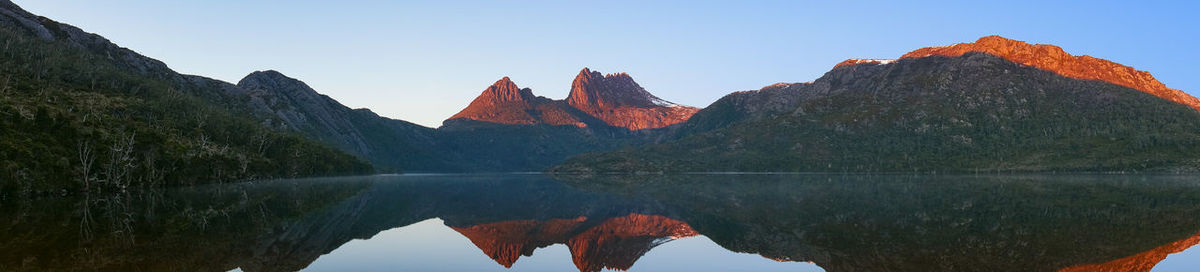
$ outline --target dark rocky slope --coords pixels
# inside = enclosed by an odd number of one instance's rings
[[[275,71],[261,71],[250,74],[238,83],[238,87],[243,88],[254,104],[264,105],[274,115],[272,120],[277,120],[276,126],[284,130],[293,131],[369,161],[381,171],[390,172],[402,171],[433,172],[458,171],[461,158],[444,152],[434,129],[403,121],[382,117],[367,109],[352,109],[327,96],[318,93],[306,84]]]

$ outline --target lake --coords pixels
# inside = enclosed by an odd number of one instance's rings
[[[1200,263],[1200,227],[1200,176],[1136,175],[884,175],[817,174],[709,174],[622,176],[548,176],[537,174],[498,175],[404,175],[267,181],[62,197],[5,195],[0,202],[0,271],[598,271],[617,270],[640,271],[1198,271]]]

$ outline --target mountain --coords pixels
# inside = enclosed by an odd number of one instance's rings
[[[449,125],[463,119],[501,124],[528,125],[537,125],[541,124],[557,126],[566,125],[585,127],[603,124],[598,120],[585,114],[563,102],[533,95],[530,88],[520,88],[512,81],[508,77],[504,77],[483,91],[468,107],[451,117],[445,122]]]
[[[493,222],[468,226],[451,228],[468,238],[488,256],[504,267],[509,268],[522,256],[532,256],[535,250],[557,244],[567,245],[576,266],[580,271],[592,272],[607,269],[626,271],[630,269],[637,260],[653,248],[667,241],[694,236],[699,234],[685,223],[664,216],[635,214],[606,219],[600,222],[589,222],[587,216],[570,219],[552,219],[544,221],[530,220],[516,220]]]
[[[566,101],[569,105],[601,120],[610,125],[635,130],[660,128],[678,123],[684,122],[699,110],[698,108],[678,105],[654,96],[639,85],[626,73],[604,75],[599,72],[584,68],[573,81],[571,91]]]
[[[626,130],[614,128],[569,106],[564,102],[533,96],[531,90],[518,88],[510,79],[504,78],[488,88],[467,109],[438,129],[428,128],[404,121],[381,117],[366,109],[351,109],[309,87],[303,82],[274,71],[259,71],[251,74],[239,82],[237,87],[244,89],[251,103],[261,106],[269,116],[269,124],[279,130],[291,131],[365,159],[381,171],[428,172],[519,172],[540,171],[581,153],[611,150],[619,146],[636,142],[636,136]],[[488,112],[472,111],[480,108],[492,109]]]
[[[0,168],[5,176],[0,187],[45,190],[87,187],[90,183],[130,185],[153,184],[186,184],[260,178],[371,173],[374,169],[385,172],[450,172],[539,171],[578,153],[608,150],[619,145],[605,130],[578,132],[560,128],[486,128],[493,134],[475,135],[472,129],[438,130],[380,116],[366,109],[351,109],[300,81],[275,71],[253,72],[235,84],[198,76],[178,74],[163,63],[114,44],[100,36],[27,13],[8,1],[0,1],[0,22],[6,42],[2,84],[7,99],[0,102],[4,114],[0,145]],[[543,141],[512,144],[496,144],[491,140],[515,141],[538,138]],[[583,117],[588,117],[560,101],[561,108]],[[514,153],[531,154],[528,158],[512,159]],[[602,124],[593,118],[589,122]]]
[[[1138,82],[1151,86],[1149,74],[1087,57],[1045,53],[1056,47],[1030,45],[997,37],[987,37],[971,45],[917,50],[896,61],[846,61],[812,83],[776,84],[758,91],[733,93],[717,101],[680,125],[674,142],[575,157],[554,170],[563,172],[694,171],[1126,171],[1158,170],[1175,171],[1195,169],[1200,155],[1200,115],[1187,101],[1194,101],[1190,96],[1137,89],[1126,86]],[[926,54],[921,52],[941,52],[947,48],[979,48],[959,55]],[[1029,64],[1012,60],[1031,55]],[[1104,75],[1105,80],[1083,78],[1087,75]]]
[[[1148,72],[1142,71],[1110,61],[1089,56],[1072,56],[1056,45],[1030,44],[997,36],[985,36],[973,43],[962,43],[949,46],[924,48],[902,55],[902,59],[920,58],[934,56],[957,57],[969,52],[981,52],[997,56],[1013,62],[1046,70],[1070,78],[1102,81],[1146,92],[1167,100],[1186,105],[1200,111],[1200,100],[1179,90],[1170,88],[1157,80]]]
[[[259,178],[358,174],[372,172],[371,166],[356,158],[287,132],[273,129],[263,124],[271,122],[262,105],[249,100],[245,90],[229,83],[174,72],[163,63],[114,44],[100,36],[26,12],[10,1],[0,0],[0,38],[4,44],[0,57],[0,151],[0,190],[32,193],[76,189],[100,189],[142,186],[182,185]]]
[[[1150,272],[1156,266],[1171,254],[1182,252],[1200,243],[1200,232],[1183,239],[1159,246],[1153,249],[1123,258],[1102,263],[1072,266],[1058,270],[1058,272],[1076,272],[1101,271]]]
[[[444,127],[452,127],[463,124],[462,120],[469,120],[499,124],[522,125],[569,125],[579,127],[599,127],[608,126],[636,130],[660,128],[685,121],[700,109],[671,103],[651,94],[639,85],[626,73],[604,75],[584,68],[574,80],[568,98],[564,100],[555,100],[533,95],[529,88],[520,88],[507,77],[505,77],[486,89],[467,107],[444,122]]]
[[[625,146],[642,145],[661,132],[652,130],[685,121],[698,109],[670,103],[656,97],[643,89],[627,74],[604,75],[584,68],[572,85],[571,95],[566,100],[556,100],[534,95],[531,89],[520,87],[508,77],[502,78],[487,88],[463,110],[444,121],[437,134],[444,147],[443,151],[461,157],[462,171],[483,172],[542,171],[578,154],[609,151]]]
[[[435,172],[458,171],[461,158],[441,151],[442,146],[434,129],[403,121],[382,117],[367,109],[352,109],[327,96],[320,94],[300,80],[288,77],[276,71],[260,71],[249,74],[236,85],[245,90],[253,103],[264,105],[277,122],[272,124],[282,130],[298,132],[307,138],[313,139],[367,160],[382,171],[400,171]]]

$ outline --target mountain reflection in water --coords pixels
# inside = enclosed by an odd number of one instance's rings
[[[219,185],[74,198],[41,198],[6,196],[0,205],[0,271],[84,270],[121,271],[290,271],[307,268],[317,259],[356,239],[371,239],[381,232],[436,218],[474,245],[478,258],[492,258],[497,270],[521,270],[517,260],[554,245],[564,245],[578,271],[637,270],[637,260],[666,241],[701,235],[731,252],[761,255],[759,262],[811,262],[828,271],[1148,271],[1171,254],[1193,247],[1200,239],[1200,183],[1187,176],[1052,176],[772,175],[719,175],[548,177],[537,175],[449,175],[445,176],[386,176],[298,180]],[[390,255],[402,262],[429,261]],[[706,259],[682,259],[670,261],[696,263]],[[455,261],[439,264],[454,271]]]
[[[453,227],[454,230],[467,237],[486,254],[507,268],[511,267],[521,255],[532,256],[535,249],[546,247],[553,244],[566,244],[570,250],[575,264],[580,271],[598,271],[605,269],[629,270],[638,259],[652,248],[670,240],[698,235],[698,233],[685,223],[662,216],[635,214],[608,219],[590,224],[585,216],[574,219],[555,219],[544,221],[518,220],[487,223],[466,227]]]

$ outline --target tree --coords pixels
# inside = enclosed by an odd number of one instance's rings
[[[78,157],[80,161],[81,171],[81,182],[83,183],[85,191],[90,190],[91,178],[91,169],[95,159],[94,151],[90,144],[87,140],[79,142],[77,149]]]

